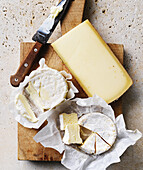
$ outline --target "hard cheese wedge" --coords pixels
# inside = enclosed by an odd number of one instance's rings
[[[65,130],[67,125],[69,124],[73,124],[78,123],[78,118],[76,113],[66,114],[67,113],[63,113],[59,115],[60,124],[60,128],[61,130]]]
[[[57,40],[52,45],[55,50],[60,57],[81,86],[88,96],[92,96],[95,94],[99,95],[102,98],[108,103],[109,103],[117,99],[132,85],[132,81],[128,74],[113,53],[88,20],[82,23]]]
[[[66,144],[81,144],[82,143],[82,139],[80,137],[80,126],[76,123],[74,124],[68,124],[65,129],[65,133],[63,138],[63,142]]]

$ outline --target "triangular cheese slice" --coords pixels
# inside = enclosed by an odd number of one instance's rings
[[[99,131],[98,133],[100,137],[104,139],[106,142],[107,143],[111,146],[113,145],[116,139],[116,133],[111,131],[100,131],[102,132]]]
[[[96,153],[97,155],[105,152],[111,148],[111,146],[105,142],[103,138],[101,138],[97,133],[96,135]]]
[[[81,150],[89,154],[94,154],[96,151],[96,133],[92,133],[84,142],[80,147]]]

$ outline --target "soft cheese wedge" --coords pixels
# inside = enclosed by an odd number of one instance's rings
[[[101,139],[101,136],[96,133],[96,153],[97,155],[105,152],[111,148],[111,144],[110,146],[102,137]]]
[[[64,35],[53,43],[52,45],[55,50],[60,57],[81,86],[88,96],[92,97],[95,93],[102,98],[108,103],[110,103],[115,100],[119,98],[132,84],[132,80],[126,71],[121,64],[107,45],[101,37],[88,20],[85,21]]]
[[[78,124],[92,131],[93,132],[98,133],[103,140],[105,141],[111,146],[113,145],[116,139],[117,134],[116,129],[116,127],[113,121],[107,116],[101,113],[97,112],[93,113],[91,113],[83,115],[80,119],[79,118]]]
[[[83,151],[89,154],[93,154],[96,153],[96,134],[94,133],[92,133],[84,142],[79,148]]]
[[[17,109],[21,112],[19,113],[23,113],[21,114],[29,120],[29,121],[33,122],[37,122],[38,120],[36,117],[29,104],[28,101],[24,95],[20,94],[19,94],[17,98],[17,102],[16,100],[17,106],[16,104]]]
[[[97,155],[105,152],[111,148],[111,146],[104,141],[97,133],[92,133],[84,142],[79,148],[83,151],[89,154],[97,154]]]
[[[78,118],[76,113],[66,114],[67,113],[63,113],[59,115],[60,124],[60,128],[61,130],[65,130],[67,125],[72,124],[77,124],[78,122]]]
[[[37,92],[33,86],[31,82],[30,81],[27,87],[26,86],[26,91],[30,96],[31,99],[38,108],[39,110],[44,111],[42,101]]]
[[[66,144],[82,144],[82,139],[80,137],[80,126],[76,123],[74,124],[68,124],[65,129],[65,133],[63,138],[63,142]]]

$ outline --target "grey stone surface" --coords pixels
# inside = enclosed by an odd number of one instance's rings
[[[10,95],[13,89],[10,85],[9,78],[11,74],[15,73],[19,63],[20,55],[20,42],[25,41],[25,42],[30,41],[32,36],[46,17],[49,12],[49,8],[57,2],[54,0],[41,0],[0,0],[0,131],[0,169],[7,170],[12,169],[19,170],[41,170],[47,169],[60,170],[66,169],[59,163],[47,162],[39,162],[17,161],[17,124],[9,110]],[[138,129],[143,133],[143,59],[143,1],[141,0],[87,0],[85,11],[84,18],[88,18],[99,32],[105,41],[109,43],[113,43],[124,44],[125,50],[125,67],[133,79],[134,84],[124,96],[124,103],[123,112],[128,129]],[[108,168],[110,170],[143,170],[143,138],[136,143],[137,144],[127,150],[121,158],[121,162],[113,165]],[[52,42],[61,35],[59,25],[50,41]]]

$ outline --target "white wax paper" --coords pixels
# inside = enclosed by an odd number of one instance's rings
[[[114,112],[110,106],[102,99],[96,95],[92,97],[84,99],[76,99],[67,101],[51,111],[47,119],[48,121],[48,125],[46,125],[43,129],[38,132],[34,138],[34,139],[37,143],[39,142],[45,147],[53,148],[60,152],[61,153],[64,151],[63,157],[61,161],[62,164],[67,168],[73,170],[104,170],[110,165],[114,163],[120,162],[120,157],[125,151],[128,147],[135,144],[137,140],[141,138],[142,134],[137,130],[134,131],[130,130],[126,130],[125,123],[123,116],[124,115],[119,115],[115,120]],[[62,141],[62,135],[59,130],[59,113],[70,113],[74,112],[79,114],[77,115],[80,116],[83,114],[91,113],[96,111],[104,114],[108,116],[113,120],[116,125],[117,131],[117,138],[115,142],[115,143],[110,150],[102,154],[97,156],[91,155],[89,155],[81,151],[75,147],[65,145]]]
[[[26,76],[23,82],[19,84],[21,85],[20,86],[14,90],[11,96],[10,105],[10,110],[14,115],[16,121],[17,121],[25,127],[29,128],[33,128],[38,129],[44,122],[47,118],[50,112],[49,112],[52,108],[49,110],[38,115],[38,121],[35,123],[31,122],[26,118],[21,115],[17,109],[15,103],[15,99],[16,95],[22,92],[25,87],[28,83],[34,76],[39,70],[45,70],[49,67],[45,64],[45,60],[43,57],[39,62],[40,66],[35,70],[31,72],[29,76]],[[70,80],[72,78],[71,74],[70,74],[65,71],[61,71],[60,73],[64,76],[67,81],[69,89],[66,98],[64,102],[75,97],[75,93],[78,93],[78,91],[77,89]]]

